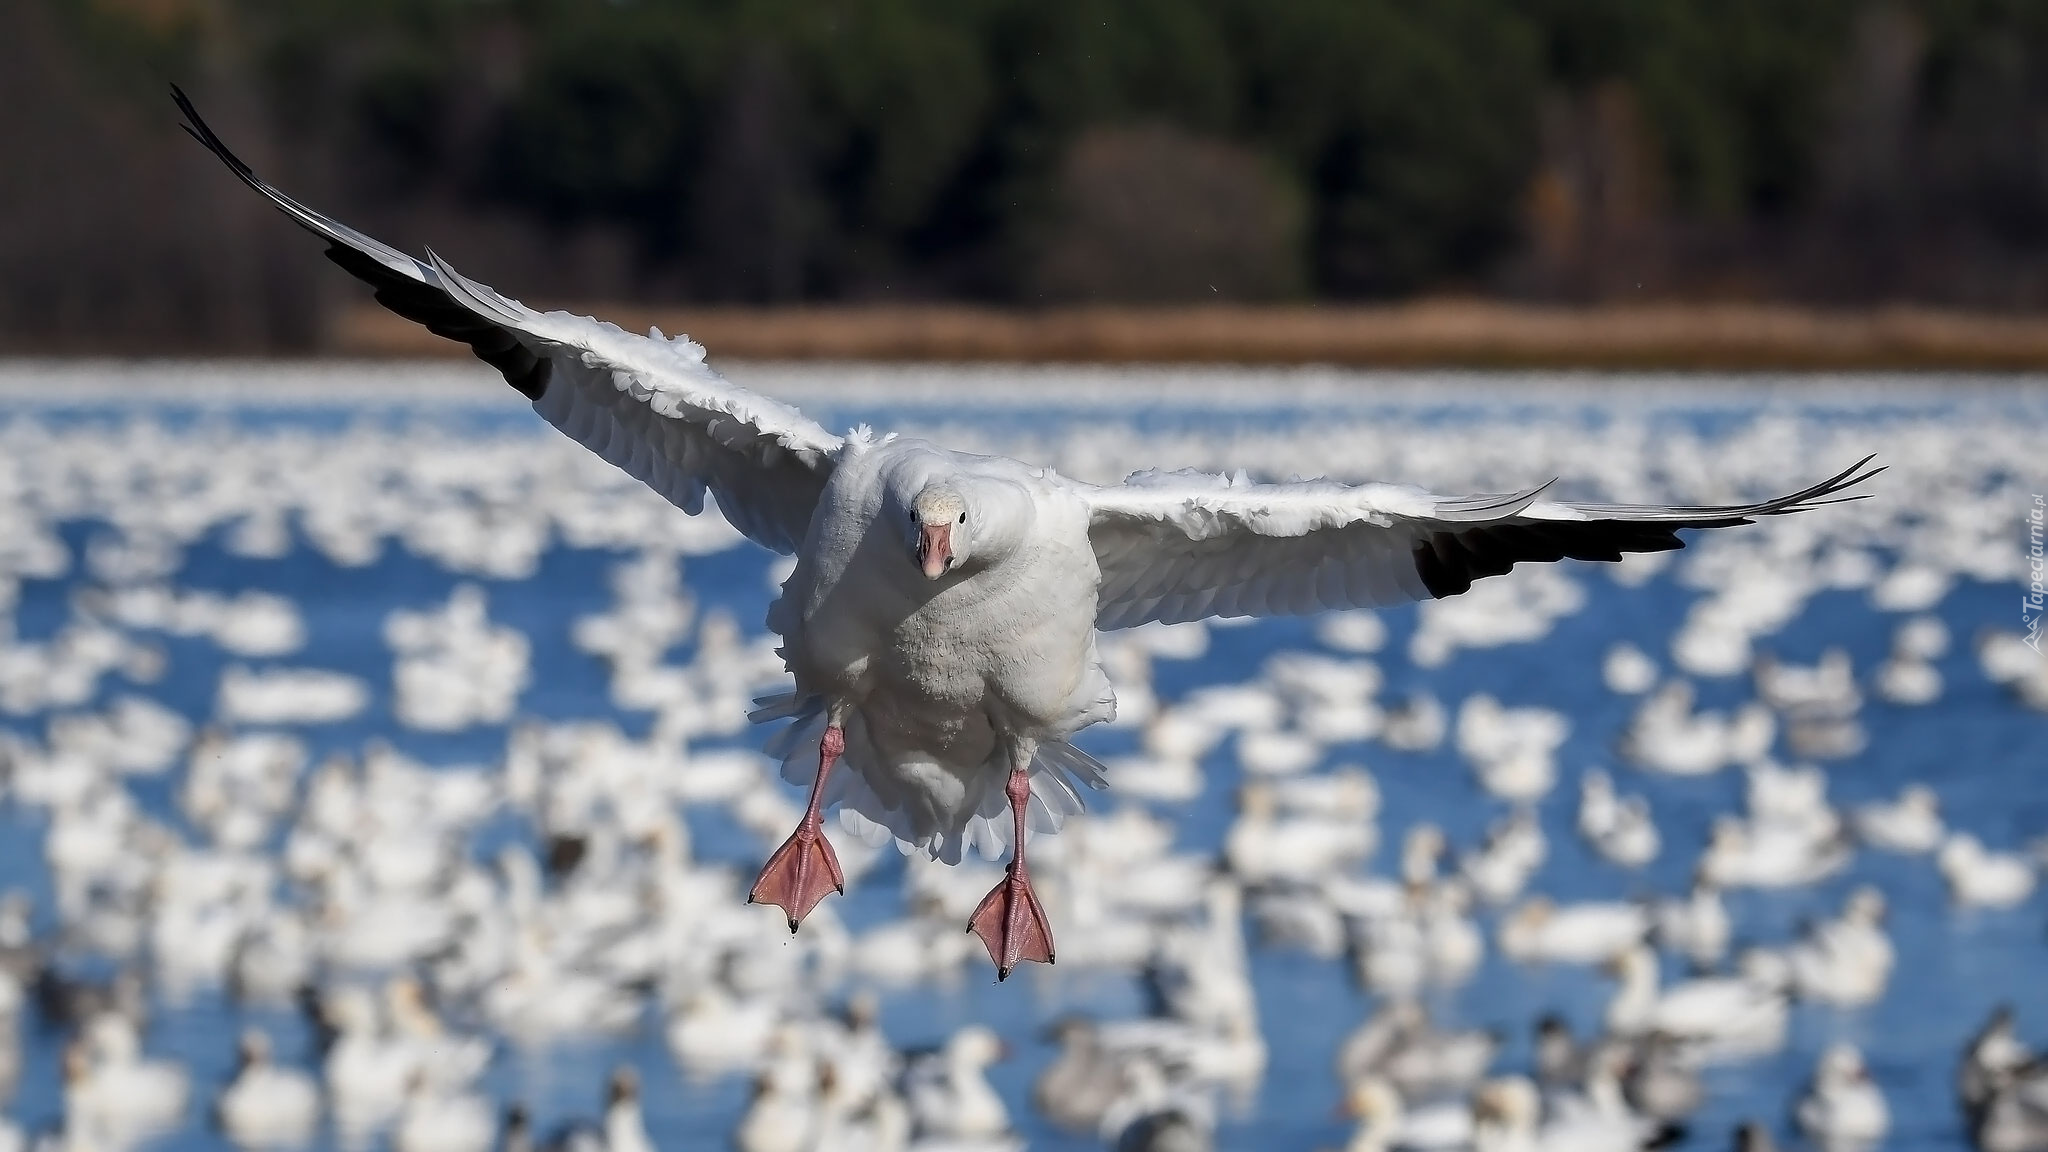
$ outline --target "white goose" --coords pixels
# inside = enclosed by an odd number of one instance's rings
[[[1844,1006],[1859,1006],[1877,1001],[1883,995],[1895,962],[1895,948],[1882,927],[1887,908],[1884,898],[1874,887],[1864,886],[1852,892],[1840,917],[1815,925],[1788,953],[1793,987],[1801,998],[1819,1000]]]
[[[1837,1042],[1824,1052],[1808,1094],[1797,1104],[1796,1119],[1807,1137],[1826,1152],[1863,1152],[1878,1145],[1889,1131],[1890,1114],[1881,1090],[1870,1079],[1861,1053],[1852,1045]]]
[[[1421,752],[1434,750],[1442,743],[1449,729],[1449,717],[1441,701],[1435,695],[1418,691],[1387,711],[1381,735],[1382,741],[1389,747],[1400,751]]]
[[[1603,681],[1610,691],[1623,695],[1641,695],[1655,686],[1659,671],[1653,660],[1634,644],[1623,642],[1610,647],[1603,660],[1602,669]]]
[[[143,1058],[133,1023],[117,1013],[103,1013],[88,1026],[85,1040],[66,1053],[67,1075],[64,1103],[67,1128],[94,1134],[106,1147],[127,1147],[171,1130],[182,1124],[189,1093],[189,1077],[182,1067],[167,1060]]]
[[[952,1035],[939,1052],[909,1070],[904,1087],[919,1135],[981,1146],[979,1141],[1011,1145],[1010,1122],[1006,1106],[985,1078],[985,1068],[1005,1055],[1004,1045],[991,1029],[971,1024]]]
[[[1225,836],[1224,857],[1233,872],[1248,883],[1288,880],[1308,881],[1328,871],[1337,870],[1370,854],[1376,843],[1375,827],[1367,820],[1309,816],[1281,817],[1279,796],[1263,781],[1245,785],[1238,795],[1239,816]]]
[[[1660,946],[1685,956],[1695,965],[1703,968],[1719,962],[1726,953],[1732,934],[1732,921],[1718,888],[1707,875],[1697,874],[1688,895],[1682,898],[1662,901],[1655,906],[1656,934]]]
[[[863,840],[895,839],[953,863],[970,844],[991,857],[1009,847],[1011,865],[969,920],[1003,977],[1020,961],[1054,959],[1053,937],[1025,864],[1025,831],[1052,831],[1081,807],[1082,788],[1104,786],[1099,764],[1069,742],[1081,728],[1114,716],[1115,698],[1097,653],[1095,630],[1221,616],[1296,614],[1452,596],[1523,561],[1600,560],[1682,547],[1679,529],[1727,526],[1810,507],[1869,477],[1862,464],[1789,496],[1754,504],[1705,507],[1565,503],[1544,498],[1542,490],[1451,498],[1391,484],[1258,483],[1242,476],[1143,473],[1120,485],[1093,486],[1020,461],[958,453],[915,438],[833,434],[791,408],[732,385],[707,367],[701,347],[562,313],[539,313],[460,275],[435,255],[414,259],[284,196],[231,154],[179,92],[190,131],[252,189],[327,244],[327,254],[399,314],[470,346],[553,424],[691,513],[711,494],[735,529],[797,560],[769,614],[796,690],[763,702],[754,719],[797,721],[772,744],[790,781],[811,786],[797,830],[766,864],[750,898],[782,907],[792,928],[845,879],[821,821],[828,806]]]
[[[818,1121],[816,1096],[817,1078],[807,1061],[786,1057],[771,1061],[755,1080],[752,1098],[733,1136],[733,1145],[741,1152],[803,1152],[817,1146]]]
[[[1618,796],[1606,772],[1595,769],[1587,772],[1581,781],[1581,799],[1578,822],[1580,832],[1603,858],[1625,868],[1641,867],[1656,857],[1661,847],[1661,839],[1645,799],[1641,795]]]
[[[1459,862],[1459,874],[1479,898],[1489,904],[1504,904],[1520,894],[1546,858],[1548,845],[1534,808],[1521,806],[1491,825],[1481,849],[1462,856]]]
[[[654,1152],[654,1146],[647,1132],[640,1102],[640,1085],[638,1072],[630,1066],[620,1066],[614,1070],[607,1088],[607,1103],[602,1126],[605,1139],[605,1152]]]
[[[485,1152],[491,1147],[497,1128],[495,1110],[484,1095],[445,1091],[434,1086],[424,1073],[415,1073],[391,1139],[392,1152]]]
[[[1502,920],[1498,931],[1502,953],[1516,961],[1570,964],[1599,964],[1639,945],[1650,930],[1650,916],[1642,906],[1625,902],[1590,902],[1560,906],[1541,894],[1526,901]]]
[[[270,1039],[265,1033],[250,1030],[241,1039],[241,1070],[216,1101],[216,1113],[223,1131],[239,1147],[252,1150],[298,1148],[310,1145],[320,1117],[319,1092],[310,1075],[276,1066],[270,1060]]]
[[[1343,1152],[1428,1152],[1470,1148],[1474,1137],[1473,1113],[1464,1102],[1446,1101],[1410,1109],[1397,1090],[1384,1080],[1370,1075],[1347,1086],[1341,1109],[1358,1123]]]
[[[2000,908],[2013,906],[2027,899],[2035,887],[2036,879],[2031,862],[2021,854],[1990,852],[1974,835],[1959,833],[1949,837],[1937,855],[1937,866],[1948,883],[1952,898],[1961,905]]]
[[[1788,1021],[1787,1000],[1783,993],[1745,976],[1700,978],[1660,988],[1657,958],[1647,947],[1638,946],[1618,955],[1611,967],[1622,983],[1607,1007],[1605,1022],[1610,1032],[1630,1037],[1660,1032],[1676,1040],[1697,1043],[1713,1054],[1746,1055],[1774,1050],[1783,1043]]]
[[[1902,790],[1896,800],[1874,802],[1857,808],[1852,815],[1852,825],[1859,841],[1879,850],[1904,854],[1921,854],[1931,852],[1940,846],[1946,830],[1940,813],[1938,796],[1931,788],[1923,784],[1911,784]]]
[[[1697,872],[1717,887],[1794,887],[1818,882],[1847,866],[1851,852],[1840,837],[1818,838],[1801,829],[1783,822],[1747,822],[1725,813],[1712,822],[1709,845],[1698,861]]]
[[[1566,1097],[1554,1103],[1545,1119],[1542,1097],[1534,1083],[1516,1075],[1488,1083],[1474,1096],[1476,1118],[1472,1152],[1630,1152],[1667,1145],[1672,1137],[1668,1127],[1630,1111],[1615,1087],[1606,1099],[1599,1094]]]
[[[773,1001],[732,997],[717,981],[705,981],[692,989],[668,1024],[666,1037],[672,1053],[687,1075],[705,1077],[758,1067],[780,1020],[781,1010]]]
[[[1436,1028],[1418,1001],[1396,998],[1352,1033],[1339,1050],[1336,1069],[1341,1082],[1356,1083],[1369,1078],[1383,1079],[1404,1096],[1417,1099],[1431,1099],[1464,1092],[1483,1079],[1502,1043],[1498,1035],[1482,1030],[1447,1031]]]

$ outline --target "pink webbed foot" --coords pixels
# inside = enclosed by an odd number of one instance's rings
[[[982,940],[998,970],[999,981],[1006,979],[1015,966],[1023,961],[1054,962],[1054,946],[1048,920],[1031,884],[1025,857],[1026,809],[1031,795],[1028,770],[1021,766],[1011,772],[1005,790],[1012,811],[1014,835],[1012,861],[1005,876],[975,909],[967,929]],[[1028,748],[1020,758],[1020,765],[1029,763]]]
[[[822,831],[821,812],[826,780],[845,748],[844,730],[836,722],[828,725],[821,739],[819,769],[813,782],[808,806],[795,832],[767,861],[749,895],[749,902],[779,906],[786,914],[791,933],[829,892],[844,892],[844,878],[834,850]]]
[[[749,902],[779,906],[785,913],[792,932],[828,893],[844,891],[844,878],[834,850],[819,827],[806,820],[767,861],[749,894]]]
[[[968,930],[980,938],[997,967],[999,980],[1004,980],[1019,963],[1027,960],[1054,964],[1054,944],[1047,917],[1033,889],[1027,872],[1013,864],[1007,874],[982,901],[970,918]]]

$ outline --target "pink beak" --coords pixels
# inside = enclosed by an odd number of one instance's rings
[[[916,549],[916,556],[924,574],[929,579],[936,579],[942,575],[953,565],[953,555],[950,538],[953,525],[949,521],[935,524],[920,524],[920,537]]]

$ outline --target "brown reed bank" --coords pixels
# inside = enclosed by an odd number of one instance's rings
[[[2048,316],[1979,314],[1906,306],[1849,312],[1750,304],[1555,307],[1466,300],[1436,300],[1384,306],[1295,306],[1091,307],[1008,310],[964,306],[676,307],[577,305],[570,310],[597,315],[629,329],[687,333],[719,357],[754,359],[832,359],[877,361],[1319,363],[1366,366],[1633,369],[2048,370]],[[347,355],[408,356],[461,353],[466,350],[368,304],[339,312],[328,342],[329,350]]]

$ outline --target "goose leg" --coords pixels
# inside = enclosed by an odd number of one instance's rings
[[[998,969],[998,980],[1006,979],[1015,966],[1024,961],[1054,962],[1054,945],[1047,917],[1032,887],[1026,862],[1025,843],[1026,808],[1031,794],[1028,767],[1014,768],[1005,789],[1012,809],[1014,824],[1013,857],[1004,877],[974,911],[967,929],[981,939]]]
[[[833,724],[827,727],[821,741],[820,761],[805,814],[788,840],[768,859],[750,893],[749,902],[780,906],[787,915],[790,930],[795,933],[800,923],[829,892],[844,892],[844,878],[834,850],[822,832],[822,802],[828,775],[844,751],[845,739],[843,727]]]

